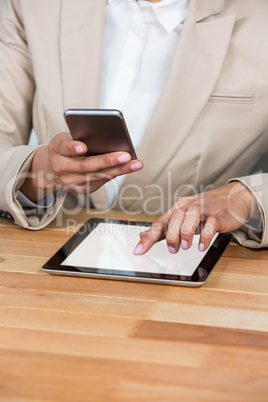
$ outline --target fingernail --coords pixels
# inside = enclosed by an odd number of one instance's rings
[[[84,153],[84,151],[81,145],[79,145],[75,147],[75,151],[80,154],[80,153]]]
[[[168,246],[168,249],[171,254],[175,254],[176,253],[176,249],[174,247]]]
[[[140,170],[142,167],[142,163],[140,161],[136,161],[138,162],[135,162],[130,166],[131,170],[136,171]]]
[[[181,242],[181,248],[185,250],[188,249],[188,242],[187,241],[182,239]]]
[[[199,246],[199,251],[202,252],[205,250],[205,245],[202,243],[200,243]]]
[[[133,250],[134,254],[139,254],[141,251],[143,247],[141,244],[138,244],[134,250],[134,252]]]
[[[131,158],[130,154],[124,153],[126,154],[123,154],[118,157],[118,161],[121,163],[123,163],[127,162],[131,160]]]

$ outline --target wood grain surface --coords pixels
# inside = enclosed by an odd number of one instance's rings
[[[241,401],[268,402],[268,250],[250,250],[231,243],[205,285],[200,288],[192,288],[81,278],[53,276],[40,271],[42,266],[74,233],[86,220],[93,216],[146,221],[152,221],[155,217],[143,215],[132,217],[115,211],[107,213],[91,210],[72,215],[65,214],[41,231],[29,231],[1,221],[0,229],[0,402],[72,401],[151,402]]]

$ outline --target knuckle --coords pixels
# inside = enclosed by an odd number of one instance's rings
[[[217,225],[219,221],[219,218],[216,216],[209,216],[207,220],[207,223],[210,223],[212,225]]]
[[[171,239],[174,238],[175,238],[179,235],[181,227],[181,224],[179,220],[173,220],[169,222],[166,233],[166,236]]]
[[[164,229],[163,223],[161,219],[157,219],[152,223],[150,227],[145,233],[143,237],[143,238],[148,239],[157,239],[161,236],[163,235]]]
[[[111,180],[115,178],[116,176],[117,175],[113,175],[109,173],[106,171],[104,172],[102,172],[102,180],[110,181]]]
[[[179,198],[176,202],[176,210],[181,210],[184,206],[186,202],[186,200],[185,202],[186,197],[183,197]]]
[[[58,153],[63,156],[64,156],[68,155],[69,151],[69,147],[70,141],[62,140],[61,140],[58,145]]]
[[[215,229],[214,225],[213,225],[209,222],[207,222],[203,229],[201,233],[202,234],[202,238],[206,239],[208,239],[206,240],[211,239],[211,238],[214,234],[215,233]]]
[[[154,221],[150,227],[150,229],[146,232],[145,236],[147,236],[147,237],[151,235],[151,234],[155,235],[153,234],[158,234],[161,229],[161,227],[162,227],[159,219],[155,220],[157,221]]]
[[[193,196],[182,196],[184,197],[180,197],[176,202],[176,204],[177,204],[179,208],[184,208],[188,206],[186,205],[190,205],[188,204],[194,201]]]
[[[184,211],[180,209],[175,209],[171,214],[170,220],[171,222],[173,221],[175,222],[179,220],[181,216],[184,216],[185,215],[185,211]]]
[[[186,214],[191,215],[199,215],[201,213],[201,209],[200,205],[196,204],[191,204],[187,209],[187,210]]]
[[[208,244],[210,241],[212,237],[212,233],[208,231],[203,230],[202,233],[202,241],[206,244]]]
[[[49,142],[47,148],[48,146],[48,152],[51,156],[52,153],[54,153],[55,149],[55,144],[53,140]]]
[[[176,224],[170,224],[166,233],[166,238],[169,243],[176,242],[177,240],[180,236],[180,226],[176,221]]]
[[[204,233],[214,233],[219,225],[219,219],[215,216],[209,216],[207,219],[203,229]]]
[[[117,174],[118,176],[123,175],[126,173],[125,170],[124,166],[119,166],[117,172]]]
[[[187,196],[182,196],[184,197],[180,197],[178,200],[178,202],[182,204],[185,203],[186,200],[188,200],[188,197]]]
[[[97,171],[99,172],[95,172],[94,175],[94,180],[97,181],[108,181],[109,179],[106,172],[102,171]]]
[[[88,173],[92,171],[93,170],[92,168],[92,164],[90,158],[86,158],[80,157],[80,171],[83,173]]]
[[[54,164],[52,167],[52,169],[53,173],[57,176],[61,176],[65,173],[65,169],[59,164]]]
[[[183,236],[184,237],[190,237],[195,233],[197,225],[195,223],[191,223],[185,222],[181,225],[181,233]]]
[[[177,201],[178,205],[184,205],[187,199],[187,197],[180,197]]]
[[[140,234],[141,241],[143,238],[143,241],[145,241],[150,238],[151,238],[152,234],[153,233],[149,230],[145,231],[141,233]]]
[[[99,181],[109,181],[113,178],[111,176],[107,175],[108,174],[104,172],[100,172],[99,175]]]
[[[114,158],[112,156],[108,155],[107,155],[105,159],[105,164],[106,162],[107,167],[113,167],[115,165],[114,160]]]
[[[167,233],[166,236],[166,243],[167,241],[168,245],[173,246],[177,246],[179,239],[179,237],[178,236],[174,236],[174,234]]]
[[[65,175],[61,177],[61,183],[66,187],[70,187],[75,186],[73,181],[71,177],[69,175]]]
[[[61,141],[58,146],[58,152],[60,155],[64,155],[66,153],[64,147],[65,149],[64,145],[66,145]]]

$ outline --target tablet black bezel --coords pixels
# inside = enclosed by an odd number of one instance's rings
[[[62,263],[75,249],[96,227],[100,223],[110,223],[136,226],[137,225],[150,227],[151,223],[139,221],[132,221],[113,219],[91,218],[62,246],[42,268],[46,272],[59,275],[69,275],[93,277],[108,279],[130,280],[141,281],[156,281],[178,284],[198,284],[202,285],[207,279],[221,256],[232,239],[232,235],[228,234],[219,234],[207,252],[204,253],[204,257],[194,272],[192,276],[186,276],[166,274],[154,274],[146,272],[130,271],[119,272],[116,270],[102,268],[102,272],[93,267],[80,267],[61,265]]]

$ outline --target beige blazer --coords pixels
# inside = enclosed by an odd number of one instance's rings
[[[248,177],[251,168],[268,148],[268,23],[268,0],[191,0],[188,13],[167,81],[143,140],[137,151],[138,157],[144,161],[144,169],[127,177],[121,190],[120,199],[115,206],[131,213],[162,213],[173,204],[176,198],[222,185],[232,178],[241,178],[257,196],[263,217],[263,234],[260,240],[255,232],[238,232],[239,240],[246,246],[256,247],[268,245],[267,217],[268,213],[268,176],[264,174]],[[48,143],[54,135],[66,129],[62,112],[68,108],[98,108],[102,49],[102,42],[106,0],[0,0],[0,208],[3,217],[14,220],[16,224],[31,229],[39,229],[45,226],[58,214],[65,197],[64,191],[59,191],[55,205],[40,216],[36,215],[26,216],[16,198],[16,191],[20,186],[27,171],[36,148],[27,145],[31,126],[35,128],[40,144]],[[107,208],[107,197],[104,187],[90,196],[96,208]]]

